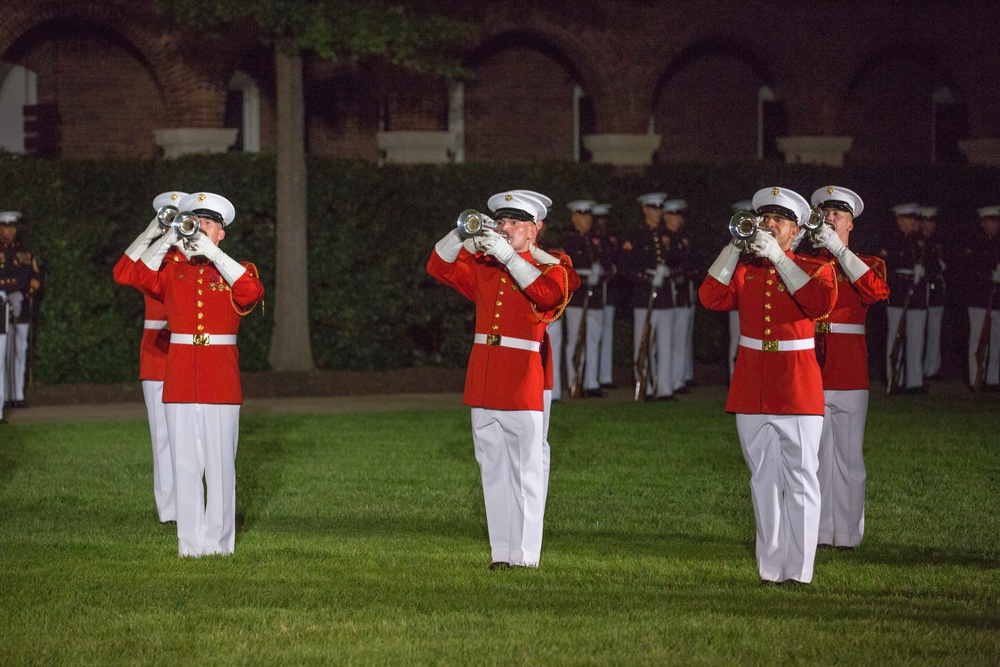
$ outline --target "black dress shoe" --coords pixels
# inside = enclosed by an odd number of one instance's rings
[[[657,401],[673,401],[677,400],[675,396],[673,395],[667,395],[663,396],[658,396],[654,399]]]
[[[23,400],[20,400],[14,401],[13,406],[15,408],[23,409],[28,407],[28,405],[26,401],[22,399]]]
[[[685,386],[674,390],[674,394],[686,394],[690,393],[690,389],[689,388]]]
[[[780,582],[769,580],[762,579],[760,583],[760,587],[778,587],[781,585]]]
[[[600,386],[601,388],[606,390],[617,389],[617,384],[613,383],[602,383]]]
[[[601,389],[589,389],[584,391],[583,396],[586,398],[606,398],[608,394]]]
[[[827,550],[832,549],[835,547],[831,544],[827,543],[820,543],[816,546],[818,550]]]
[[[512,568],[511,564],[506,562],[494,562],[489,565],[488,569],[489,571],[506,570],[511,570]]]
[[[788,579],[783,582],[783,587],[794,588],[806,588],[811,586],[811,584],[807,582],[804,582],[793,579]]]

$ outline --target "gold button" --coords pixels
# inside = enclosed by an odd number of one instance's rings
[[[199,279],[197,280],[198,284],[202,284],[203,283],[203,279]]]
[[[776,272],[775,268],[771,267],[768,272],[769,274],[773,274]]]
[[[498,330],[498,325],[493,325],[492,328],[494,330]]]
[[[202,331],[204,330],[204,326],[202,325],[198,325],[197,328],[198,331]]]
[[[199,289],[200,290],[197,290],[198,295],[202,295],[203,294],[203,290]],[[200,301],[199,304],[200,306]]]
[[[764,330],[764,335],[769,335],[771,334],[771,330],[768,328]]]
[[[772,305],[769,303],[765,303],[764,305],[765,309],[771,309]]]
[[[771,292],[770,291],[766,291],[765,294],[766,297],[770,297],[771,296]]]
[[[203,268],[199,269],[199,274],[203,274],[205,270],[206,269]]]
[[[769,279],[765,282],[767,282],[767,285],[769,285],[773,284],[773,280]]]
[[[785,284],[779,284],[778,289],[780,291],[785,291],[786,289],[784,285]]]
[[[501,279],[501,283],[506,283],[507,281],[505,277],[502,277]]]
[[[502,296],[503,294],[504,296],[504,292],[505,291],[501,290],[497,293]]]
[[[198,308],[203,307],[203,303],[200,299],[197,303]]]
[[[204,315],[203,313],[198,313],[197,316],[198,320],[203,319]]]
[[[766,315],[764,319],[766,322],[770,322],[771,321],[771,317],[768,315]]]
[[[496,304],[496,306],[502,306],[502,302],[501,301],[497,301]]]
[[[499,313],[495,313],[495,318],[499,318],[500,314],[499,316]]]

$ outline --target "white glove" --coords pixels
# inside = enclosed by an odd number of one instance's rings
[[[481,235],[482,239],[479,241],[479,245],[483,250],[486,255],[496,257],[503,265],[508,265],[513,258],[517,257],[517,253],[505,238],[491,229],[487,229]]]
[[[588,280],[588,286],[592,287],[598,285],[600,281],[603,271],[603,267],[599,263],[595,263],[591,266],[590,273]]]
[[[653,288],[658,289],[663,285],[665,279],[669,277],[670,273],[669,267],[662,263],[658,265],[653,273],[652,284]]]
[[[749,248],[756,256],[767,259],[776,265],[787,259],[786,254],[781,248],[774,236],[763,230],[758,230],[755,234]]]
[[[475,241],[474,237],[470,237],[462,240],[462,246],[465,250],[471,254],[475,254],[478,252],[478,248],[475,245]]]
[[[0,303],[2,303],[7,300],[7,295],[6,291],[2,290],[0,290]]]
[[[183,239],[177,244],[181,251],[189,260],[197,256],[202,256],[213,262],[223,251],[216,245],[205,235],[200,231],[192,237],[187,239]]]
[[[813,232],[813,246],[828,249],[832,254],[839,257],[840,253],[844,251],[846,247],[834,229],[827,224],[823,224],[820,228]]]
[[[163,259],[168,250],[179,239],[173,227],[157,241],[155,241],[141,254],[141,261],[147,265],[151,270],[156,271],[160,269]]]
[[[138,261],[142,254],[149,246],[162,232],[156,217],[154,217],[147,227],[137,236],[130,246],[126,249],[125,253],[133,262]]]
[[[560,262],[557,258],[543,250],[532,244],[530,247],[530,251],[534,259],[541,264],[547,264],[549,265],[560,264]]]
[[[435,250],[440,257],[446,262],[451,263],[455,262],[463,246],[463,241],[456,227],[438,241],[435,245]]]
[[[24,297],[23,293],[19,291],[16,291],[9,294],[9,299],[12,309],[12,314],[14,318],[20,317]]]
[[[925,275],[925,267],[921,264],[915,264],[913,268],[913,281],[914,285],[919,284]]]
[[[741,250],[734,245],[735,239],[725,246],[708,271],[708,274],[721,283],[725,285],[729,284],[733,275]]]
[[[833,228],[825,224],[813,234],[813,242],[816,247],[825,247],[837,258],[841,267],[852,283],[856,281],[871,268],[854,253],[846,247]]]
[[[998,264],[994,270],[992,277],[992,281],[995,283],[1000,283],[1000,264]]]

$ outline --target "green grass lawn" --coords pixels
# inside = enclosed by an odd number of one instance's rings
[[[996,396],[945,395],[888,397],[873,392],[866,451],[869,477],[866,539],[854,552],[820,551],[811,588],[760,588],[753,552],[753,518],[746,471],[721,387],[705,387],[671,405],[565,401],[553,410],[551,487],[541,568],[491,573],[481,489],[465,409],[316,416],[244,416],[238,456],[238,509],[246,518],[233,556],[179,560],[174,528],[157,523],[153,506],[148,431],[144,422],[4,426],[0,434],[0,664],[378,665],[583,664],[870,664],[997,665],[1000,660],[1000,416]]]

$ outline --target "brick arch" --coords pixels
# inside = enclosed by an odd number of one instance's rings
[[[0,53],[7,53],[16,42],[35,28],[54,21],[69,22],[78,21],[99,26],[119,36],[133,49],[163,95],[168,114],[177,127],[216,127],[221,125],[226,92],[226,84],[217,73],[222,69],[227,58],[212,59],[212,69],[207,71],[201,63],[194,63],[179,50],[184,38],[179,30],[172,30],[142,4],[119,0],[112,2],[48,2],[26,3],[0,16]],[[185,95],[167,95],[170,90],[185,90]]]
[[[599,44],[588,42],[566,26],[558,24],[544,15],[525,22],[487,22],[490,26],[489,30],[483,33],[479,42],[471,47],[463,60],[465,66],[472,67],[490,56],[506,48],[520,45],[539,50],[560,64],[571,74],[594,101],[598,130],[603,132],[602,125],[607,125],[609,117],[614,115],[614,105],[608,103],[614,96],[608,85],[608,77],[602,73],[600,64],[592,55],[599,48],[611,48],[611,44],[606,35],[587,35],[598,40]]]

